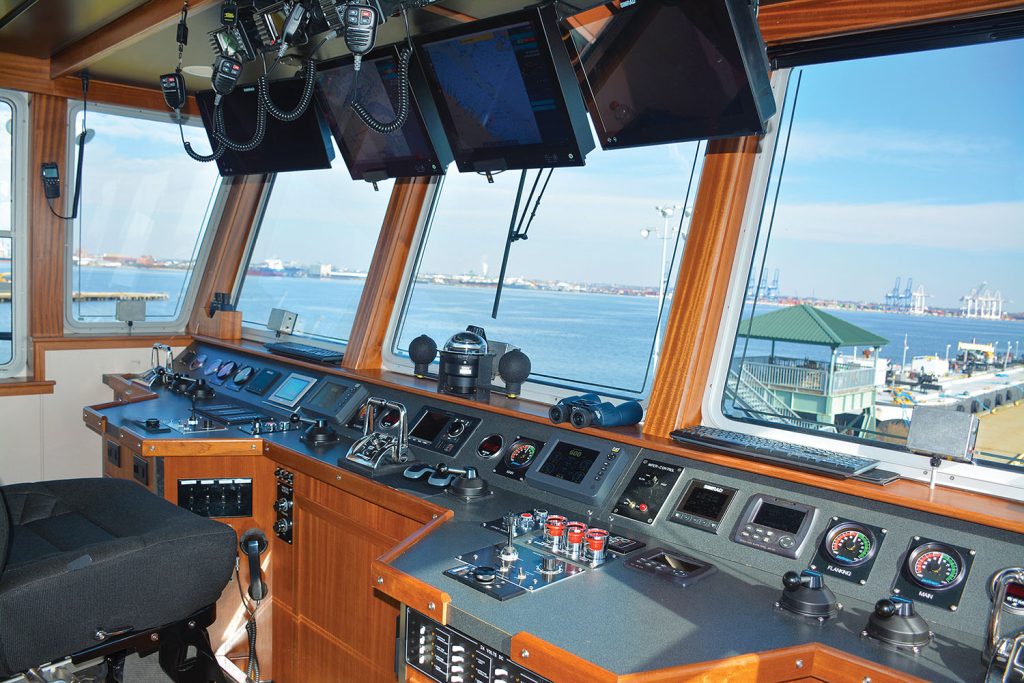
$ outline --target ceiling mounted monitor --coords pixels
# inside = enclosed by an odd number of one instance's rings
[[[612,149],[763,133],[776,107],[771,89],[765,47],[749,0],[614,0],[569,17],[563,24],[578,55],[574,54],[579,80],[603,149]]]
[[[271,116],[267,117],[266,132],[262,143],[251,152],[236,152],[227,148],[216,163],[222,176],[229,176],[323,169],[330,168],[334,155],[327,126],[317,107],[311,104],[302,116],[291,122],[285,122]],[[255,133],[258,95],[255,83],[238,88],[222,100],[225,131],[230,140],[241,143],[249,141]],[[269,87],[271,98],[283,107],[291,108],[300,100],[305,79],[290,78],[272,82]],[[196,93],[197,103],[212,146],[216,147],[211,133],[214,123],[214,92],[210,90]]]
[[[440,122],[436,108],[424,81],[421,68],[415,55],[411,58],[409,78],[410,86],[409,113],[405,124],[392,134],[382,134],[370,129],[355,113],[348,104],[353,84],[353,57],[349,55],[321,62],[318,66],[316,96],[353,179],[377,182],[387,178],[443,175],[453,156]],[[399,71],[398,52],[402,45],[379,48],[364,57],[357,85],[358,89],[357,101],[379,122],[394,121],[403,90]]]
[[[549,4],[470,23],[415,38],[424,69],[460,172],[493,172],[514,169],[583,166],[585,155],[595,147],[585,108],[559,28],[554,8]]]

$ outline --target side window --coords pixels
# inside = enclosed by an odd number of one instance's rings
[[[128,330],[126,325],[114,319],[118,300],[144,301],[146,322],[134,324],[134,328],[179,329],[188,311],[205,255],[204,249],[222,185],[215,164],[199,164],[184,154],[177,125],[166,115],[90,105],[88,111],[73,107],[68,169],[73,167],[78,152],[77,135],[85,125],[88,129],[82,180],[82,200],[78,220],[69,221],[71,232],[67,305],[69,325],[74,329]],[[61,190],[70,197],[75,190],[72,172]]]
[[[277,174],[271,186],[252,243],[249,260],[238,288],[237,305],[250,332],[265,331],[271,308],[285,309],[298,314],[295,334],[330,342],[347,343],[394,182],[379,183],[379,192],[368,183],[353,181],[342,162],[330,169]]]
[[[1024,79],[1007,77],[1006,65],[1024,62],[1024,40],[1004,42],[812,66],[792,74],[786,106],[790,135],[778,147],[750,274],[745,273],[747,291],[735,338],[723,345],[729,370],[716,379],[721,412],[734,429],[768,428],[812,432],[889,450],[872,452],[875,457],[904,463],[908,431],[915,406],[932,406],[979,415],[978,464],[1022,469],[1024,446],[1024,281],[1020,271],[1024,244]]]
[[[624,150],[591,152],[583,168],[570,168],[528,173],[519,212],[528,238],[512,243],[498,315],[492,320],[492,307],[520,176],[517,170],[496,175],[492,186],[481,175],[450,173],[443,182],[407,288],[402,314],[392,341],[392,354],[406,359],[409,341],[422,334],[430,335],[441,347],[450,336],[472,324],[484,327],[489,338],[512,343],[531,357],[534,382],[632,397],[648,395],[668,308],[689,225],[690,213],[703,159],[704,144],[689,143]]]
[[[27,145],[27,99],[22,94],[0,90],[0,377],[18,376],[24,371],[27,339],[27,264],[25,256],[25,222]]]

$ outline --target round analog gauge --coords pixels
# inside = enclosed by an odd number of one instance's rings
[[[390,429],[396,426],[400,420],[400,412],[396,409],[389,407],[379,419],[379,425],[381,428]]]
[[[255,371],[252,366],[242,366],[235,374],[232,379],[232,382],[236,385],[240,386],[250,379]]]
[[[221,364],[217,372],[217,378],[223,380],[228,379],[234,372],[237,366],[237,364],[233,361],[228,361],[222,364]]]
[[[926,543],[913,550],[907,558],[907,568],[914,581],[924,588],[937,591],[946,590],[960,583],[964,575],[964,562],[959,552],[952,548],[939,543]]]
[[[203,367],[207,359],[207,354],[200,354],[194,358],[189,365],[189,370],[192,371],[198,370]]]
[[[485,459],[493,458],[501,452],[503,445],[503,439],[501,435],[496,434],[492,434],[480,442],[477,449],[478,456]]]
[[[219,369],[222,362],[220,358],[205,366],[204,374],[208,376],[217,373]]]
[[[536,442],[526,439],[518,439],[510,445],[507,456],[508,463],[511,467],[519,469],[527,467],[534,459],[537,453],[537,447]]]
[[[825,548],[828,555],[840,564],[851,567],[861,565],[868,561],[874,556],[876,549],[876,540],[873,532],[864,526],[854,523],[842,523],[832,528],[826,537]]]

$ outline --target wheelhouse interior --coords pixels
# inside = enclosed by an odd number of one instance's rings
[[[682,681],[1024,681],[1024,138],[1024,3],[1007,0],[563,0],[0,0],[0,683],[136,683],[590,683]]]

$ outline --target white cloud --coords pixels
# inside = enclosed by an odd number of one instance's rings
[[[1024,250],[1024,201],[968,204],[947,204],[881,203],[866,204],[812,203],[783,205],[778,208],[772,239],[790,239],[841,244],[876,245],[890,247],[897,245],[977,251],[999,248],[1005,250]]]
[[[981,156],[996,146],[993,142],[979,137],[954,137],[945,132],[940,133],[907,128],[878,127],[848,128],[822,123],[807,123],[799,126],[799,130],[790,141],[789,158],[794,161],[811,162],[842,160],[883,160],[887,163],[895,163],[917,165],[928,159],[949,161],[950,157]]]

